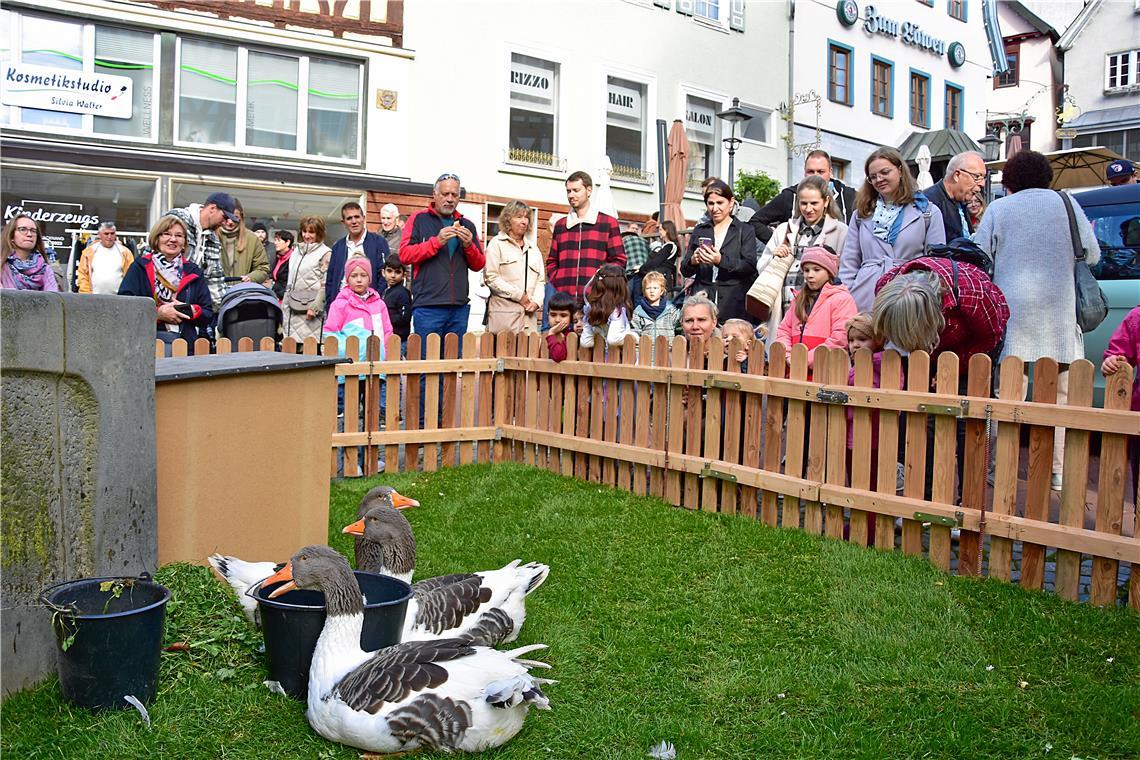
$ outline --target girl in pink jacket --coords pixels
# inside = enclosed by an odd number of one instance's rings
[[[393,330],[386,305],[382,298],[370,285],[371,277],[370,260],[366,257],[353,257],[345,265],[346,286],[342,289],[328,309],[324,324],[324,335],[336,334],[342,340],[353,334],[360,337],[362,347],[369,336],[374,335],[380,337],[382,346]]]
[[[789,348],[800,342],[808,348],[808,368],[813,367],[814,351],[820,346],[831,348],[847,348],[846,323],[858,312],[854,299],[845,286],[832,284],[838,270],[838,257],[828,247],[810,247],[804,251],[801,261],[801,270],[805,285],[795,295],[792,306],[786,313],[777,330],[776,340]]]

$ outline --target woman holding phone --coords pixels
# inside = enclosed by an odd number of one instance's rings
[[[681,274],[686,277],[695,277],[691,294],[704,293],[717,307],[719,325],[729,319],[739,318],[752,321],[745,310],[745,295],[757,274],[756,235],[751,225],[737,220],[732,216],[734,197],[732,189],[723,181],[718,179],[708,183],[703,192],[709,221],[699,223],[692,232],[688,249],[681,263]]]
[[[155,306],[158,338],[169,344],[179,338],[187,340],[191,354],[194,341],[202,334],[213,317],[211,297],[201,268],[185,258],[187,231],[182,221],[177,217],[168,215],[160,218],[147,234],[150,252],[135,259],[123,279],[117,294],[151,298]]]

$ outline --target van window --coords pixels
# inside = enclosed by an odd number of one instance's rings
[[[1084,209],[1091,223],[1103,255],[1097,266],[1092,268],[1094,275],[1100,280],[1140,279],[1140,208],[1135,204],[1120,204],[1091,207]]]

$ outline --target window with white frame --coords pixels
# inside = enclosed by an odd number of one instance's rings
[[[1106,55],[1105,90],[1126,89],[1138,84],[1136,69],[1140,55],[1140,50],[1131,50]]]
[[[693,13],[694,17],[703,18],[717,23],[721,23],[721,0],[694,0],[693,5]]]
[[[512,54],[510,68],[510,102],[508,159],[515,162],[547,167],[558,168],[556,137],[556,122],[558,95],[558,64],[518,53]]]
[[[696,190],[706,178],[717,175],[719,171],[719,162],[720,126],[716,115],[719,104],[711,100],[690,95],[686,97],[685,120],[686,133],[690,144],[690,150],[687,187]]]
[[[62,102],[59,110],[12,104],[0,108],[0,123],[36,129],[60,130],[152,140],[156,133],[153,108],[158,54],[158,36],[152,33],[43,16],[20,14],[5,9],[0,16],[0,61],[52,72],[76,72],[129,79],[121,89],[130,91],[130,111],[121,118],[96,115]]]
[[[362,84],[362,65],[309,56],[296,56],[252,50],[244,47],[192,39],[179,40],[178,104],[176,138],[178,142],[274,151],[355,161],[359,155]]]
[[[649,178],[645,168],[645,105],[646,85],[609,75],[607,80],[606,143],[606,152],[612,164],[614,178],[646,183]]]

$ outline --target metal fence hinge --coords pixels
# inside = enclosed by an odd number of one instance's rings
[[[504,360],[500,358],[497,360],[494,372],[497,374],[502,374],[504,371]]]
[[[494,441],[501,441],[503,434],[502,428],[497,426],[494,430]]]
[[[957,405],[921,404],[917,405],[917,412],[941,416],[949,416],[960,418],[968,416],[969,408],[969,401],[964,399]]]
[[[706,463],[703,467],[698,477],[704,478],[708,477],[725,480],[733,483],[737,483],[737,477],[733,474],[713,469],[711,463]]]
[[[849,400],[848,394],[842,391],[825,389],[821,388],[816,395],[816,400],[826,404],[847,404]]]
[[[914,519],[918,521],[950,527],[957,527],[961,525],[964,515],[961,511],[957,511],[954,518],[926,513],[918,512],[914,512]]]
[[[740,382],[723,380],[712,377],[706,377],[703,384],[705,388],[711,388],[735,390],[740,390]]]

